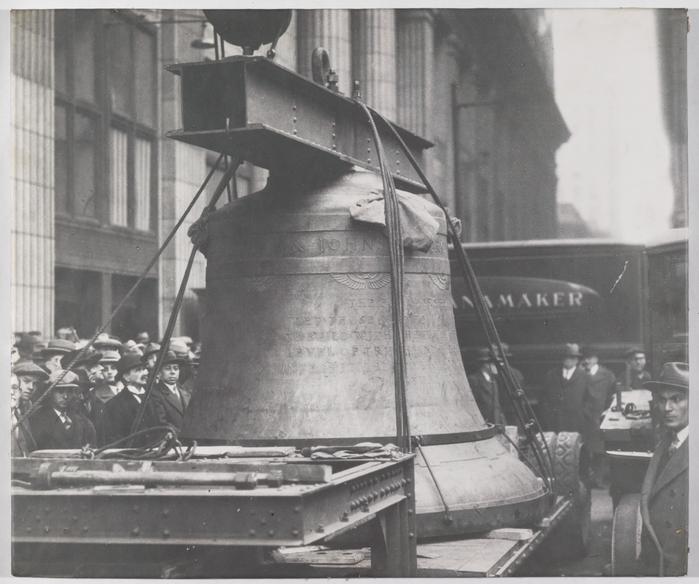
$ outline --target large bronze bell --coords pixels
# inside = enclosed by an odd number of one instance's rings
[[[351,444],[368,440],[396,442],[388,241],[381,227],[354,222],[348,210],[352,205],[381,191],[381,179],[372,172],[356,171],[301,186],[297,177],[272,176],[266,189],[236,201],[215,212],[208,220],[206,305],[202,331],[203,349],[196,389],[187,413],[183,435],[198,440],[249,445],[292,445]],[[454,326],[444,216],[436,206],[426,203],[441,225],[438,238],[427,252],[405,251],[405,319],[407,354],[407,397],[411,434],[422,438],[422,452],[416,460],[416,499],[420,537],[476,532],[531,522],[542,515],[547,500],[543,482],[507,449],[483,419],[474,400],[464,372]],[[435,479],[451,512],[447,520]]]

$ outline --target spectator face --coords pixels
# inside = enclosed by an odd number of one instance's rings
[[[11,390],[10,403],[11,401],[11,410],[17,407],[20,397],[21,393],[19,381],[16,375],[12,374],[10,382]]]
[[[149,334],[146,332],[141,332],[136,335],[135,339],[136,343],[139,343],[144,345],[148,344],[150,340],[149,338]]]
[[[103,380],[103,366],[99,363],[87,369],[88,377],[91,383],[95,383],[99,381]]]
[[[63,355],[59,354],[55,354],[48,358],[45,362],[45,366],[51,373],[57,370],[62,369],[61,360]]]
[[[177,382],[179,378],[180,371],[179,364],[168,364],[163,367],[161,371],[160,377],[164,382],[169,384],[173,384]]]
[[[11,351],[11,365],[14,365],[20,358],[20,354],[16,346],[12,346]]]
[[[51,392],[51,400],[52,406],[60,411],[65,411],[73,396],[73,390],[70,388],[58,387],[60,388],[54,388]]]
[[[140,366],[129,370],[123,374],[123,378],[125,383],[134,385],[141,386],[145,384],[146,377],[148,372],[145,366]]]
[[[21,400],[31,400],[32,396],[34,392],[34,387],[35,381],[33,377],[21,375],[19,378],[19,384],[21,395]]]
[[[678,431],[684,428],[688,425],[688,397],[687,392],[679,390],[667,389],[663,389],[658,392],[655,398],[656,403],[662,417],[663,425],[667,428],[674,431]]]
[[[646,358],[644,353],[637,353],[631,357],[628,362],[632,370],[639,372],[643,371],[645,367],[646,363]]]
[[[153,370],[155,366],[157,360],[158,354],[156,353],[150,353],[146,359],[146,366],[149,370]]]
[[[113,363],[107,363],[103,365],[103,375],[105,380],[109,383],[114,383],[116,378],[117,373],[117,369]]]
[[[598,357],[596,356],[586,356],[583,361],[583,365],[586,370],[590,370],[592,367],[598,363]]]
[[[576,357],[565,357],[563,361],[563,367],[567,369],[569,369],[577,366],[578,364],[578,358]]]

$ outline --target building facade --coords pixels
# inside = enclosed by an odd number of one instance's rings
[[[165,138],[165,132],[181,127],[179,78],[163,69],[171,63],[215,58],[213,48],[200,49],[207,28],[200,10],[30,10],[12,12],[12,120],[14,151],[11,180],[13,185],[12,264],[13,326],[16,331],[40,330],[48,337],[60,326],[75,326],[81,336],[90,336],[108,317],[134,283],[191,200],[217,158],[207,151]],[[390,119],[435,143],[426,158],[426,171],[446,204],[462,220],[464,241],[554,237],[557,231],[555,151],[569,136],[553,96],[551,31],[544,10],[354,10],[330,10],[295,10],[289,29],[278,42],[276,62],[309,77],[311,51],[319,45],[327,49],[342,92],[349,94],[353,79],[359,80],[364,99]],[[124,338],[146,329],[156,338],[164,330],[191,248],[186,232],[206,204],[203,197],[136,293],[114,319],[110,331]],[[176,332],[197,337],[197,290],[205,286],[205,259],[197,257]],[[230,197],[243,196],[265,185],[267,171],[245,163],[230,188]],[[238,54],[241,49],[226,45],[226,55]]]

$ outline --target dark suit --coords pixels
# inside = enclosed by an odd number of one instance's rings
[[[594,375],[588,373],[588,386],[587,399],[585,403],[585,432],[583,437],[588,449],[591,454],[604,454],[604,441],[600,427],[602,414],[609,404],[614,393],[616,381],[615,375],[608,369],[600,365]]]
[[[584,405],[587,399],[588,387],[588,373],[578,366],[568,381],[563,376],[562,367],[556,367],[545,374],[542,390],[542,397],[541,410],[544,429],[550,431],[558,432],[563,431],[584,433],[586,422],[584,411]]]
[[[29,419],[31,432],[37,449],[77,449],[87,444],[96,446],[96,435],[95,428],[89,420],[76,412],[67,412],[71,422],[70,428],[66,428],[56,412],[51,406],[42,406]]]
[[[642,389],[645,382],[651,380],[651,375],[646,371],[644,370],[640,372],[634,371],[629,371],[628,381],[629,383],[629,388],[634,389]]]
[[[125,387],[114,397],[106,403],[100,417],[99,432],[100,444],[105,445],[110,444],[131,434],[131,429],[138,415],[140,403],[136,397]],[[159,425],[158,420],[154,412],[152,395],[149,400],[140,425],[140,430]],[[142,445],[153,439],[144,434],[135,441],[133,445]],[[121,444],[115,447],[126,447],[128,444]]]
[[[182,426],[184,413],[190,398],[189,393],[184,390],[179,384],[176,385],[179,395],[179,397],[174,394],[161,380],[153,389],[153,393],[151,399],[153,399],[155,412],[160,424],[168,424],[180,430]]]
[[[641,558],[649,573],[658,575],[658,551],[650,537],[645,522],[647,518],[654,530],[663,551],[665,576],[677,576],[686,574],[687,568],[688,540],[688,495],[689,485],[688,468],[689,464],[688,449],[689,438],[668,458],[667,452],[671,439],[665,438],[655,451],[647,469],[641,490],[642,506],[646,503],[648,510],[648,518],[644,517]]]
[[[25,420],[15,428],[11,430],[11,457],[25,457],[33,450],[37,448],[29,426],[29,419]],[[17,409],[12,412],[11,423],[13,427],[22,414]]]
[[[500,403],[499,388],[496,375],[489,373],[490,381],[484,377],[483,372],[480,371],[472,375],[468,376],[468,381],[481,413],[486,421],[495,424],[505,424],[506,420]]]
[[[113,392],[108,384],[104,383],[96,386],[90,393],[88,399],[88,407],[90,414],[90,418],[93,424],[97,428],[100,424],[100,419],[105,406],[107,402],[114,398],[116,394]]]

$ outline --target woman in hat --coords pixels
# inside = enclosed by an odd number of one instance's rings
[[[95,428],[89,420],[78,412],[70,410],[70,405],[76,392],[79,391],[78,378],[75,373],[58,370],[51,374],[48,380],[49,387],[53,385],[49,395],[45,399],[40,408],[29,418],[31,433],[39,450],[48,449],[78,449],[88,444],[96,446],[96,437]]]

